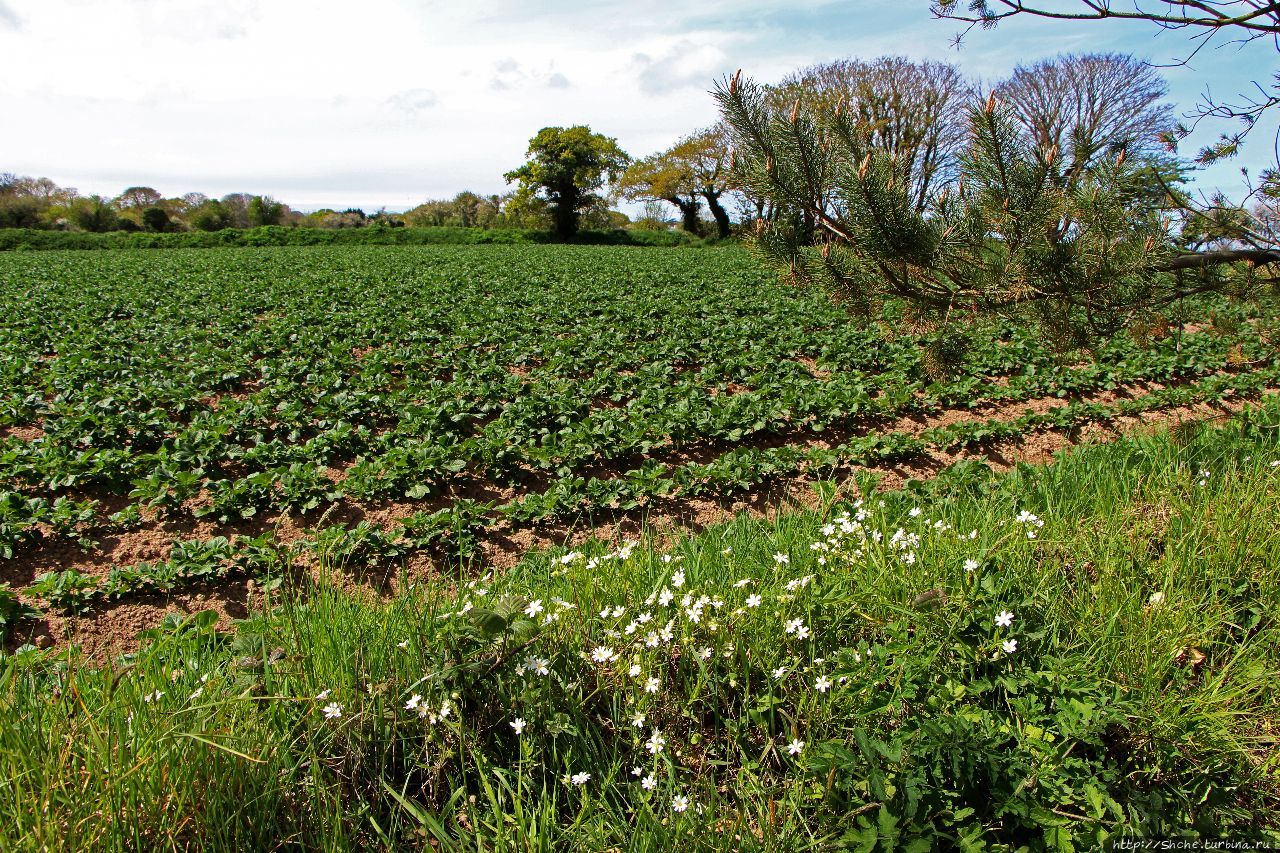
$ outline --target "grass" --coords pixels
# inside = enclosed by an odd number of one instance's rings
[[[619,850],[718,849],[1089,849],[1119,835],[1280,838],[1276,754],[1280,571],[1280,408],[1274,400],[1222,428],[1191,427],[1080,450],[1046,468],[1024,467],[1001,477],[969,464],[905,491],[857,497],[824,487],[819,509],[765,521],[746,518],[674,542],[592,543],[571,552],[538,553],[498,577],[466,575],[381,602],[351,594],[324,580],[274,591],[270,608],[224,636],[201,614],[150,632],[139,653],[97,669],[71,653],[24,648],[1,662],[0,849],[272,849]]]

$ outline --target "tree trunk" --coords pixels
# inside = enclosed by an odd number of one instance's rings
[[[663,199],[679,208],[682,218],[682,229],[697,236],[701,229],[701,223],[699,217],[700,204],[695,196],[685,199],[674,195]]]
[[[578,200],[578,192],[576,186],[561,187],[551,198],[550,211],[553,222],[553,233],[556,239],[563,242],[572,239],[577,233],[579,216],[577,208]]]
[[[708,189],[704,189],[703,193],[716,224],[718,239],[724,239],[730,236],[731,230],[731,224],[728,214],[718,200],[721,193]]]

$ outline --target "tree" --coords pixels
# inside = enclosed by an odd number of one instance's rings
[[[384,206],[368,217],[368,223],[371,227],[384,228],[403,228],[406,224],[404,217],[399,214],[388,212]]]
[[[432,226],[493,228],[499,224],[502,218],[501,209],[502,198],[498,195],[482,196],[470,191],[462,191],[450,200],[433,200],[425,202],[404,215],[408,223],[417,227]]]
[[[1183,65],[1207,46],[1223,37],[1237,44],[1266,39],[1280,51],[1280,4],[1269,0],[1162,0],[1147,5],[1137,0],[1070,0],[1062,4],[1047,6],[1025,0],[965,0],[962,8],[961,0],[933,0],[931,7],[934,15],[968,24],[968,31],[976,27],[990,29],[1011,18],[1034,17],[1062,21],[1089,21],[1120,20],[1148,22],[1160,28],[1185,34],[1194,46],[1178,62]],[[1221,101],[1208,96],[1197,106],[1193,115],[1195,119],[1222,118],[1238,120],[1242,128],[1235,133],[1222,135],[1217,143],[1202,150],[1196,159],[1209,162],[1236,154],[1242,142],[1264,113],[1280,104],[1280,76],[1274,76],[1268,84],[1254,82],[1252,88],[1258,94],[1243,92],[1233,101]],[[1268,184],[1280,180],[1275,167],[1263,178]],[[1178,135],[1185,136],[1190,128],[1181,127]]]
[[[586,229],[602,231],[626,229],[631,223],[630,217],[620,211],[609,208],[607,199],[599,198],[590,206],[581,213],[580,224]]]
[[[669,150],[634,161],[619,178],[617,189],[622,196],[631,201],[654,200],[667,202],[677,208],[681,215],[681,227],[687,232],[698,235],[701,231],[700,202],[692,170]]]
[[[1066,162],[1081,170],[1091,165],[1100,157],[1114,157],[1122,150],[1135,157],[1155,157],[1166,147],[1161,141],[1176,127],[1170,106],[1162,102],[1168,91],[1165,81],[1151,66],[1131,56],[1111,53],[1068,55],[1042,60],[1030,66],[1018,66],[1010,78],[996,85],[995,91],[1000,100],[1009,104],[1035,144],[1046,150],[1055,146]]]
[[[722,125],[718,124],[712,127],[695,133],[678,144],[674,150],[675,155],[689,164],[697,190],[705,201],[716,225],[717,237],[721,239],[727,238],[731,232],[731,219],[722,202],[722,197],[733,190],[730,147],[726,130]]]
[[[68,208],[68,219],[77,227],[83,230],[93,232],[104,232],[114,230],[120,227],[121,221],[112,202],[99,195],[93,195],[86,198],[75,199]]]
[[[731,229],[731,220],[720,199],[731,189],[729,148],[722,128],[718,126],[698,131],[682,139],[665,151],[632,163],[618,181],[618,191],[629,200],[655,200],[669,202],[681,212],[683,230],[696,234],[701,232],[700,205],[705,201],[716,225],[719,238],[727,237]]]
[[[44,177],[37,178],[9,173],[0,173],[0,227],[40,228],[56,225],[60,209],[78,196],[76,189],[59,187],[54,181]]]
[[[128,187],[113,201],[119,210],[139,210],[157,205],[163,200],[163,196],[153,188],[142,186]]]
[[[142,212],[141,218],[143,227],[148,231],[162,233],[170,230],[171,222],[170,218],[167,212],[164,208],[158,206],[146,207]]]
[[[543,198],[548,205],[555,237],[567,241],[577,233],[581,213],[590,207],[598,198],[594,191],[619,178],[630,159],[617,144],[616,139],[592,132],[587,126],[543,128],[531,139],[526,153],[530,159],[522,166],[505,174],[508,183],[515,181],[525,193]]]
[[[1238,45],[1264,39],[1280,51],[1280,3],[1257,0],[1164,0],[1146,6],[1138,0],[1064,0],[1063,4],[1048,6],[1025,0],[967,0],[962,10],[959,0],[933,0],[931,8],[935,16],[968,23],[967,32],[977,26],[988,30],[1014,17],[1032,17],[1063,21],[1127,20],[1148,22],[1161,29],[1185,34],[1194,46],[1178,62],[1183,65],[1206,47],[1224,38]],[[1184,257],[1179,263],[1206,265],[1241,262],[1257,265],[1280,264],[1280,235],[1264,220],[1256,219],[1248,205],[1250,197],[1280,198],[1280,162],[1274,162],[1260,173],[1260,181],[1241,202],[1233,203],[1220,192],[1198,202],[1185,193],[1175,195],[1187,232],[1197,236],[1198,258]],[[1212,118],[1237,120],[1241,128],[1234,133],[1223,133],[1216,143],[1205,147],[1195,156],[1199,163],[1210,163],[1237,154],[1244,140],[1263,115],[1280,103],[1280,75],[1274,75],[1268,84],[1252,83],[1257,94],[1242,93],[1233,101],[1222,101],[1206,95],[1193,111],[1191,126],[1179,125],[1170,136],[1170,142],[1183,138],[1202,120]]]
[[[248,206],[253,197],[248,194],[242,193],[232,193],[224,196],[221,200],[222,207],[228,212],[231,219],[231,227],[238,228],[249,228]]]
[[[282,203],[275,201],[271,196],[252,196],[247,205],[247,216],[249,227],[256,227],[282,224],[288,208]]]
[[[359,228],[364,227],[367,223],[367,218],[362,210],[353,208],[340,212],[326,208],[312,212],[302,219],[300,223],[305,226],[336,230]]]
[[[516,190],[504,195],[502,206],[503,221],[507,227],[535,230],[543,230],[551,228],[553,223],[549,210],[549,203],[532,188],[519,186]]]
[[[998,314],[1037,324],[1062,348],[1081,347],[1194,293],[1263,285],[1252,268],[1210,269],[1220,259],[1180,244],[1167,195],[1153,199],[1149,191],[1151,164],[1124,152],[1077,167],[1051,146],[1042,148],[1025,131],[1015,111],[994,95],[968,111],[968,143],[958,160],[958,181],[930,196],[921,211],[913,184],[902,179],[901,164],[887,151],[867,148],[858,117],[850,109],[780,110],[771,106],[765,88],[737,76],[718,85],[715,94],[731,132],[741,179],[759,195],[804,212],[819,232],[815,246],[790,221],[758,222],[754,246],[792,281],[821,283],[842,295],[850,309],[870,314],[885,300],[903,300],[917,328],[935,332],[936,355],[944,361],[956,355],[965,327],[982,315]],[[1189,268],[1199,272],[1189,282],[1181,273]]]
[[[13,195],[9,196],[0,195],[0,228],[35,228],[40,226],[45,208],[37,199],[26,196]]]
[[[223,203],[215,200],[205,200],[187,214],[187,221],[191,227],[208,232],[212,232],[234,227],[232,214]]]
[[[873,151],[887,153],[895,164],[899,180],[910,186],[910,200],[915,209],[923,212],[932,194],[955,177],[958,156],[966,141],[968,108],[973,98],[973,87],[954,65],[933,61],[914,62],[902,57],[888,56],[869,61],[848,59],[810,67],[789,76],[769,92],[769,100],[775,109],[800,109],[847,112],[852,119],[850,143],[859,149],[858,159]]]

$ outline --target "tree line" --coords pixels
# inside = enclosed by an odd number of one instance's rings
[[[117,197],[85,196],[45,179],[0,174],[0,226],[73,230],[209,231],[279,225],[330,229],[415,226],[543,229],[570,240],[580,228],[676,227],[701,236],[723,238],[742,232],[799,274],[804,247],[827,244],[850,231],[835,223],[848,212],[848,171],[886,173],[897,216],[913,215],[932,224],[949,198],[953,206],[972,182],[975,141],[983,137],[972,118],[988,103],[999,104],[1000,119],[1018,143],[1054,165],[1055,185],[1065,200],[1099,177],[1101,164],[1122,156],[1135,177],[1125,191],[1150,209],[1179,215],[1180,187],[1194,163],[1175,156],[1177,140],[1185,133],[1167,99],[1167,86],[1156,68],[1129,55],[1098,53],[1060,56],[1017,67],[1007,78],[991,83],[968,78],[955,64],[891,57],[845,59],[800,69],[775,83],[716,87],[721,120],[683,136],[665,150],[634,159],[615,140],[584,125],[542,128],[529,142],[526,162],[503,175],[513,190],[488,196],[464,190],[451,199],[430,200],[404,213],[324,210],[303,214],[268,196],[234,193],[215,200],[197,192],[167,199],[150,186],[129,187]],[[1211,244],[1213,216],[1269,224],[1279,219],[1265,202],[1245,214],[1225,203],[1211,216],[1181,217],[1179,235]],[[644,215],[634,222],[613,207],[623,200],[644,205]],[[1065,215],[1057,229],[1067,236],[1077,233],[1079,221]],[[988,10],[980,24],[1001,20]],[[890,239],[881,226],[876,238]]]
[[[197,192],[170,199],[148,186],[129,187],[116,197],[82,196],[47,179],[0,174],[0,227],[84,230],[205,231],[275,225],[337,229],[374,225],[550,229],[559,237],[570,239],[580,228],[668,227],[672,208],[682,230],[703,236],[729,238],[738,222],[774,221],[785,215],[786,203],[760,191],[734,163],[732,125],[725,121],[691,132],[663,151],[633,159],[612,138],[580,126],[541,129],[529,142],[528,161],[503,176],[516,187],[508,193],[483,195],[464,190],[452,199],[430,200],[402,214],[327,209],[303,214],[268,196],[234,193],[215,200]],[[867,149],[889,152],[910,189],[912,206],[923,211],[933,191],[953,181],[966,135],[965,111],[983,95],[985,89],[949,63],[886,57],[873,60],[848,59],[804,68],[761,90],[770,108],[829,109],[842,102],[857,118]],[[1167,89],[1156,71],[1129,56],[1098,54],[1060,57],[1020,68],[993,88],[1014,107],[1027,132],[1085,164],[1105,150],[1124,147],[1134,155],[1156,158],[1160,137],[1175,130],[1170,107],[1162,101]],[[645,215],[636,223],[612,207],[622,200],[644,204]]]
[[[149,186],[131,186],[114,198],[80,194],[46,179],[0,173],[0,227],[91,231],[212,231],[273,225],[330,229],[415,226],[545,229],[566,240],[582,229],[677,227],[703,237],[728,238],[742,222],[774,221],[785,215],[786,204],[759,192],[734,164],[731,125],[724,120],[683,136],[665,150],[634,159],[614,139],[583,126],[543,128],[529,142],[527,161],[503,176],[515,188],[502,194],[459,193],[451,199],[430,200],[404,213],[325,209],[304,214],[267,195],[236,193],[213,199],[197,191],[169,199]],[[983,95],[983,87],[947,63],[886,57],[873,60],[846,59],[802,69],[763,90],[771,107],[819,109],[842,102],[857,114],[871,148],[890,152],[912,190],[912,204],[922,210],[931,192],[953,180],[965,135],[965,110]],[[1020,68],[994,88],[1012,103],[1029,132],[1059,145],[1067,156],[1089,159],[1108,146],[1127,145],[1133,154],[1153,155],[1158,137],[1174,128],[1163,82],[1154,70],[1128,56],[1090,55],[1061,57]],[[613,207],[623,200],[642,205],[644,213],[635,222]]]
[[[864,154],[886,155],[909,208],[925,215],[938,193],[956,184],[971,133],[968,115],[989,93],[1001,98],[1022,135],[1039,145],[1056,147],[1072,175],[1086,172],[1101,158],[1123,150],[1148,173],[1148,194],[1183,181],[1186,166],[1171,154],[1176,125],[1163,78],[1150,66],[1126,54],[1087,54],[1056,57],[1018,68],[991,88],[968,78],[953,64],[889,56],[873,60],[850,59],[803,68],[775,84],[756,87],[760,98],[750,119],[760,130],[753,135],[722,100],[723,120],[682,137],[668,149],[635,160],[619,148],[616,140],[583,126],[543,128],[529,143],[529,162],[505,176],[519,185],[511,200],[526,210],[544,212],[556,234],[571,238],[585,212],[616,199],[672,206],[678,213],[681,229],[704,236],[729,237],[736,223],[777,223],[798,220],[790,235],[806,245],[814,243],[833,188],[832,140],[810,137],[822,147],[801,169],[803,189],[757,180],[750,167],[751,152],[761,149],[768,116],[788,114],[793,124],[802,116],[844,111],[848,132],[857,137],[854,147]],[[659,219],[662,213],[647,206],[648,218]]]

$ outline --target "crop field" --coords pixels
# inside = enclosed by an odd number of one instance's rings
[[[961,457],[989,455],[1037,435],[1079,433],[1156,411],[1238,406],[1279,384],[1280,360],[1256,332],[1248,309],[1198,304],[1194,326],[1153,330],[1152,341],[1122,335],[1086,362],[1062,361],[1027,330],[992,324],[949,378],[937,379],[915,338],[890,334],[888,324],[854,322],[823,294],[785,287],[739,250],[647,250],[617,247],[463,246],[5,253],[0,258],[0,575],[9,645],[73,623],[131,635],[164,615],[156,601],[242,584],[279,565],[322,559],[386,583],[462,561],[507,565],[531,547],[602,523],[732,501],[773,486],[873,468],[902,480]]]
[[[1125,836],[1280,840],[1280,653],[1274,603],[1280,592],[1280,362],[1260,309],[1209,299],[1186,307],[1186,325],[1126,331],[1086,357],[1054,355],[1032,331],[996,322],[978,330],[960,365],[944,374],[896,316],[858,322],[822,294],[781,285],[743,250],[527,246],[290,247],[0,254],[0,707],[0,850],[165,850],[1054,850],[1099,849]]]

